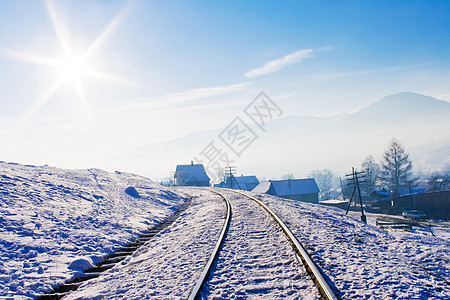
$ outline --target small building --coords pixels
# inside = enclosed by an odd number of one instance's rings
[[[260,182],[260,184],[253,189],[252,192],[257,193],[264,193],[277,196],[284,198],[302,201],[312,203],[319,203],[318,198],[319,189],[313,177],[307,179],[294,179],[282,180],[266,181]]]
[[[190,165],[177,165],[174,177],[176,186],[210,186],[210,179],[207,174],[202,164],[194,164],[192,161]]]
[[[215,185],[215,187],[234,189],[244,190],[249,191],[253,190],[259,183],[259,180],[255,177],[257,176],[246,176],[240,175],[242,176],[231,176],[229,177],[224,181],[220,183]]]
[[[391,193],[384,188],[383,188],[380,190],[374,189],[370,194],[369,196],[377,202],[390,201],[391,197]]]
[[[411,194],[395,197],[391,200],[395,209],[399,212],[409,209],[414,209],[426,214],[428,217],[438,219],[446,220],[450,220],[450,191],[436,191],[432,192]]]

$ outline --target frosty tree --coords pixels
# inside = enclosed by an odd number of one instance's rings
[[[393,138],[390,143],[387,149],[384,153],[381,165],[381,177],[383,181],[392,191],[394,196],[398,194],[399,187],[405,187],[408,185],[408,181],[411,177],[412,163],[409,158],[409,155],[397,139]]]
[[[284,175],[280,178],[283,180],[295,179],[295,177],[293,173],[288,173]]]
[[[326,200],[330,199],[331,195],[330,196],[330,191],[333,187],[335,185],[336,179],[335,175],[334,174],[331,170],[327,169],[322,169],[324,170],[315,170],[311,171],[310,176],[314,178],[321,192],[321,200]]]
[[[362,170],[364,170],[366,175],[366,181],[361,187],[363,191],[366,195],[369,195],[374,189],[376,185],[380,175],[380,166],[377,164],[372,155],[368,155],[362,163],[361,166]]]

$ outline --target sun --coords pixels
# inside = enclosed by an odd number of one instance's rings
[[[32,102],[19,121],[19,126],[23,125],[52,98],[55,93],[67,83],[71,84],[74,93],[85,112],[86,116],[90,118],[90,111],[83,82],[87,78],[93,78],[126,84],[131,84],[129,79],[114,75],[97,71],[88,67],[87,62],[109,39],[125,18],[128,13],[128,5],[124,6],[117,15],[104,29],[96,39],[83,51],[79,55],[75,50],[76,42],[70,33],[68,21],[63,13],[64,9],[60,7],[61,3],[57,1],[47,0],[45,2],[46,10],[53,26],[60,45],[59,53],[62,54],[57,58],[45,55],[33,54],[23,52],[0,48],[0,52],[4,53],[15,59],[49,67],[55,70],[57,74],[55,79],[51,85],[40,95]]]
[[[77,82],[81,80],[81,78],[89,74],[89,70],[85,60],[81,57],[69,56],[68,57],[64,57],[56,59],[55,64],[56,69],[58,70],[62,80],[67,81]]]

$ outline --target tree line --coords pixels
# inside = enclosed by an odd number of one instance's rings
[[[416,183],[418,178],[413,177],[413,164],[408,153],[398,139],[392,138],[383,154],[381,161],[378,164],[372,155],[367,156],[362,163],[360,171],[365,171],[365,182],[360,185],[362,193],[368,196],[376,189],[385,189],[393,196],[398,196],[401,189],[408,189],[410,192],[412,188]],[[340,182],[333,172],[328,169],[311,171],[310,176],[315,179],[322,193],[322,200],[330,199],[336,197],[332,193],[332,188],[341,185],[344,191],[346,190],[345,182]],[[434,184],[434,189],[446,189],[450,188],[448,174],[438,174],[436,173],[431,175],[428,181]]]

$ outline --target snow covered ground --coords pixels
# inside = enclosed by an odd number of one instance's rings
[[[305,247],[315,261],[334,284],[344,299],[427,299],[431,298],[444,299],[450,299],[450,241],[445,238],[428,235],[396,232],[385,232],[372,225],[367,225],[351,216],[345,216],[345,210],[306,203],[264,195],[257,195],[287,223]]]
[[[194,198],[189,208],[179,216],[176,222],[162,231],[139,249],[130,257],[106,272],[100,277],[86,282],[76,291],[70,294],[66,299],[109,299],[148,299],[152,298],[165,299],[187,299],[192,288],[196,283],[213,249],[222,227],[225,215],[225,206],[222,199],[216,195],[206,192],[206,196]],[[191,195],[198,195],[199,191],[191,191]]]
[[[151,225],[159,223],[171,216],[185,201],[189,195],[193,196],[191,204],[174,223],[162,231],[132,255],[97,278],[86,282],[70,295],[68,299],[141,299],[148,298],[183,299],[187,297],[211,251],[224,221],[225,206],[222,200],[210,192],[191,189],[167,189],[137,175],[121,173],[109,173],[95,169],[70,171],[45,166],[35,167],[0,162],[0,298],[29,299],[72,277],[82,274],[81,265],[94,263],[132,240]],[[408,299],[449,298],[450,258],[449,229],[444,227],[435,232],[436,236],[408,233],[384,232],[372,225],[360,222],[357,217],[345,216],[342,210],[264,195],[259,195],[291,228],[344,299]],[[317,296],[302,268],[297,266],[291,248],[282,236],[276,234],[279,230],[252,201],[230,196],[233,211],[232,224],[218,261],[203,296],[214,299],[236,297],[259,298],[313,298]],[[135,187],[141,198],[135,198],[124,192],[130,186]],[[258,228],[257,224],[266,224],[266,228]],[[264,250],[253,250],[263,245]],[[272,259],[266,259],[268,253]]]
[[[83,272],[77,268],[83,262],[87,264],[96,263],[104,256],[116,250],[133,239],[150,226],[164,220],[174,213],[184,202],[184,198],[140,176],[122,173],[109,173],[99,170],[63,170],[46,166],[34,167],[0,162],[0,297],[21,296],[29,298],[50,290],[52,285],[61,284],[66,280]],[[134,198],[124,192],[128,186],[135,187],[142,198]]]

